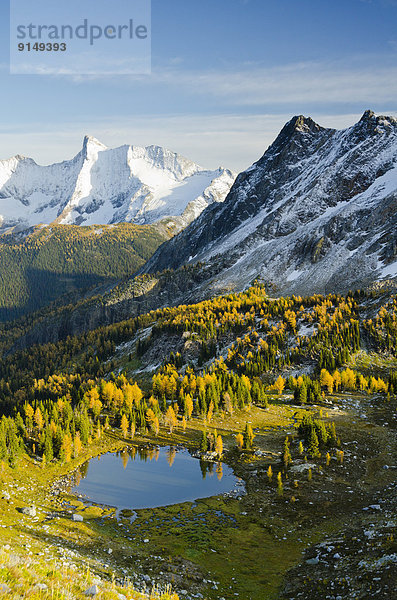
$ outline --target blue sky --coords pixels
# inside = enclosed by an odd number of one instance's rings
[[[368,107],[380,113],[397,114],[397,0],[152,0],[152,75],[90,77],[9,75],[9,4],[7,0],[0,1],[0,159],[17,153],[25,154],[44,164],[71,157],[79,151],[85,134],[94,135],[110,147],[124,144],[165,145],[212,169],[220,164],[238,170],[244,169],[261,155],[287,120],[295,114],[311,115],[322,125],[340,128],[353,124]],[[98,12],[104,1],[97,0]]]

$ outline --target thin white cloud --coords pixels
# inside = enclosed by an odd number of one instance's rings
[[[21,75],[33,75],[58,77],[62,77],[66,76],[84,81],[86,74],[94,78],[102,79],[105,77],[112,77],[120,75],[137,75],[150,74],[151,70],[151,64],[150,57],[111,56],[98,52],[92,56],[88,53],[71,54],[63,65],[61,58],[56,57],[57,61],[49,62],[46,58],[40,56],[33,61],[23,62],[18,54],[14,54],[11,63],[11,73]]]
[[[264,67],[254,67],[232,71],[189,72],[180,70],[164,70],[152,74],[151,83],[158,83],[185,89],[191,93],[219,98],[225,104],[237,106],[262,106],[274,104],[282,105],[308,103],[312,104],[381,103],[394,102],[397,95],[397,66],[379,63],[376,67],[371,61],[371,66],[347,65],[330,65],[314,62],[294,64],[268,68]]]
[[[90,77],[74,78],[74,82],[82,85],[104,79],[121,89],[132,89],[157,94],[171,90],[185,98],[192,97],[196,99],[202,97],[207,101],[213,99],[221,106],[238,108],[259,107],[271,113],[275,107],[292,107],[301,105],[323,107],[323,112],[327,111],[331,105],[393,105],[397,96],[397,58],[393,41],[384,41],[389,53],[381,55],[365,55],[351,56],[340,61],[329,62],[312,61],[268,67],[252,62],[233,66],[227,65],[216,70],[186,70],[182,65],[169,63],[153,69],[151,75],[124,77],[104,77],[100,75]]]

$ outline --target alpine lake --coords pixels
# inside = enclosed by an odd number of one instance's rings
[[[94,504],[115,507],[117,515],[130,510],[152,508],[177,504],[227,493],[237,494],[241,480],[234,476],[232,469],[225,464],[201,460],[193,457],[185,448],[167,447],[132,447],[119,452],[110,452],[92,459],[83,464],[77,474],[76,481],[71,492]]]

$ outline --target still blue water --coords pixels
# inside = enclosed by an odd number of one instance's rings
[[[82,494],[95,503],[116,507],[120,510],[125,509],[151,508],[189,501],[229,492],[234,489],[238,481],[229,467],[221,463],[215,464],[193,458],[186,449],[176,449],[172,447],[159,447],[147,449],[132,448],[122,452],[105,454],[86,463],[81,469],[81,478],[71,492]]]

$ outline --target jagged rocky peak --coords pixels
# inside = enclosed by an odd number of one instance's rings
[[[94,137],[89,135],[85,135],[83,142],[82,152],[85,157],[87,157],[90,152],[91,151],[95,151],[95,152],[107,150],[107,147]]]
[[[301,158],[315,151],[315,147],[321,145],[325,140],[335,134],[335,129],[324,128],[317,124],[312,118],[301,115],[293,117],[282,129],[274,141],[264,154],[252,167],[261,166],[266,163],[274,162],[274,165],[283,164],[287,156],[298,154]],[[247,171],[252,171],[252,168]]]
[[[375,117],[376,119],[376,116],[374,112],[372,110],[368,109],[363,113],[363,114],[360,120],[360,122],[367,122],[371,120]]]
[[[396,127],[397,123],[397,119],[391,116],[377,115],[371,110],[366,110],[362,116],[360,120],[356,125],[355,128],[361,131],[364,136],[368,134],[373,135],[390,131]]]
[[[397,124],[397,120],[395,117],[391,116],[380,115],[376,115],[372,110],[368,109],[363,114],[359,122],[373,123],[380,124],[388,124],[393,125]]]
[[[214,274],[211,286],[217,292],[224,287],[240,290],[258,277],[270,283],[283,292],[309,293],[358,287],[376,279],[397,275],[397,121],[394,117],[378,116],[367,110],[358,122],[345,130],[323,128],[307,117],[295,116],[285,125],[274,142],[257,162],[238,176],[224,203],[208,209],[180,235],[162,246],[147,264],[146,270],[155,272],[167,267],[177,267],[184,263],[205,262]]]
[[[290,130],[295,132],[310,133],[315,133],[319,131],[325,129],[321,127],[314,121],[310,117],[306,117],[303,115],[299,115],[293,117],[289,123],[285,127],[290,129]]]
[[[293,117],[282,129],[275,141],[273,145],[278,146],[285,144],[287,140],[305,134],[315,135],[325,131],[333,132],[335,130],[324,128],[317,124],[314,120],[309,117],[306,117],[302,115],[298,115]]]
[[[16,155],[10,159],[8,160],[13,160],[18,163],[19,162],[27,161],[31,162],[35,162],[33,159],[20,154],[18,154]]]
[[[166,220],[169,231],[176,232],[185,227],[213,202],[223,202],[235,178],[235,173],[226,169],[206,170],[187,158],[159,146],[142,147],[125,145],[111,150],[94,137],[86,135],[83,141],[82,149],[72,160],[47,166],[39,166],[33,160],[18,156],[8,160],[0,161],[0,229],[7,229],[11,227],[28,228],[34,225],[51,223],[85,225],[113,224],[126,221],[141,224],[151,224]]]

